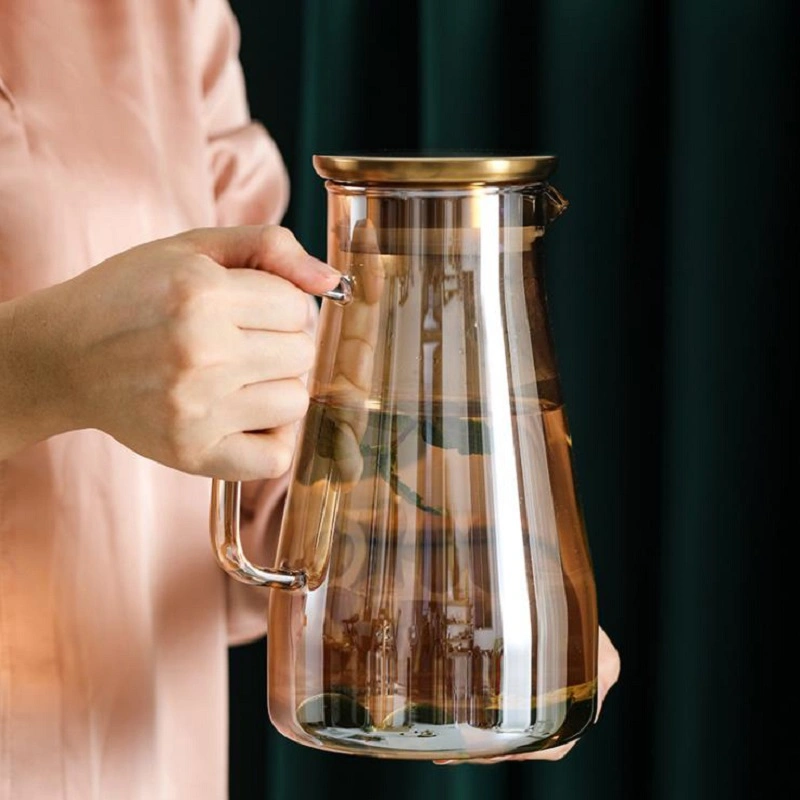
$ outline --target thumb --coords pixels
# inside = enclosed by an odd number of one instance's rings
[[[308,293],[321,294],[335,287],[341,277],[341,273],[308,253],[288,229],[278,226],[264,226],[252,225],[195,229],[179,236],[197,253],[204,254],[223,266],[229,268],[248,268],[259,269],[284,278]]]

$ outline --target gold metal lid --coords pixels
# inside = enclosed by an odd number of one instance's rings
[[[547,180],[557,168],[557,157],[552,155],[516,155],[512,156],[494,155],[445,156],[371,155],[314,155],[313,165],[318,175],[325,179],[340,183],[357,184],[459,185],[470,184],[529,184]]]

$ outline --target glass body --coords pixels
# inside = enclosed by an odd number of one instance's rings
[[[309,383],[311,402],[299,439],[277,553],[279,571],[298,578],[299,591],[278,591],[271,596],[269,623],[269,713],[278,730],[297,742],[334,751],[394,758],[453,759],[497,756],[549,748],[578,737],[591,723],[596,711],[597,613],[594,576],[571,466],[571,444],[550,337],[541,271],[542,239],[547,223],[564,205],[546,182],[514,186],[359,186],[328,182],[329,261],[351,279],[352,299],[346,304],[323,300],[318,331],[318,355]]]

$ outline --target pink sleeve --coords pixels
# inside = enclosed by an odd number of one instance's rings
[[[251,119],[246,96],[244,77],[238,55],[240,40],[239,26],[227,0],[196,0],[197,42],[202,61],[202,82],[204,114],[208,140],[208,156],[214,182],[218,225],[279,223],[286,209],[289,193],[289,181],[283,161],[275,143],[261,124]]]
[[[209,163],[214,182],[217,225],[279,223],[285,211],[289,193],[288,176],[278,149],[264,127],[251,119],[246,97],[244,78],[238,56],[240,36],[238,24],[227,0],[195,0],[196,40],[202,63],[203,112],[207,133]],[[273,566],[288,475],[281,479],[244,484],[242,494],[242,536],[245,552],[254,563]],[[247,586],[230,578],[227,584],[227,614],[229,643],[236,646],[266,634],[269,590]]]

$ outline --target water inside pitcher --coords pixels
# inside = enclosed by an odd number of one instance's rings
[[[328,190],[328,260],[347,277],[347,291],[338,301],[322,301],[316,363],[309,380],[311,403],[299,438],[277,554],[277,569],[244,575],[231,538],[232,494],[218,503],[217,550],[224,566],[247,581],[289,587],[271,597],[269,624],[269,711],[278,730],[298,742],[335,751],[395,758],[453,759],[497,756],[543,749],[577,738],[593,722],[596,706],[597,616],[594,576],[573,476],[570,437],[553,353],[542,276],[542,239],[547,225],[567,204],[547,181],[556,161],[550,157],[425,159],[317,156],[314,163]]]

